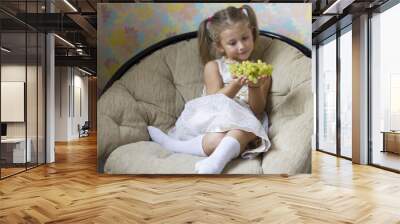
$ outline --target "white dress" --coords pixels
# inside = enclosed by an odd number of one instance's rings
[[[177,120],[175,125],[168,133],[170,137],[180,140],[187,140],[206,133],[215,132],[226,132],[230,130],[237,129],[253,133],[261,139],[261,143],[257,148],[249,149],[241,154],[241,158],[254,158],[259,154],[268,150],[271,144],[267,135],[268,129],[268,118],[266,112],[262,121],[258,120],[248,105],[248,86],[243,86],[234,99],[232,99],[223,94],[206,95],[205,86],[203,90],[203,95],[186,103],[183,111]],[[228,67],[229,62],[223,57],[216,60],[218,64],[220,74],[225,85],[229,84],[232,80]]]

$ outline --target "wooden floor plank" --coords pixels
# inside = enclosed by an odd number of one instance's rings
[[[319,152],[313,152],[312,175],[303,174],[293,176],[277,175],[251,176],[242,175],[213,177],[189,175],[182,176],[166,175],[152,176],[116,175],[112,176],[96,173],[96,136],[91,136],[74,142],[56,144],[56,163],[42,166],[0,181],[0,223],[400,223],[400,175],[373,167],[353,164],[347,160],[341,159]]]

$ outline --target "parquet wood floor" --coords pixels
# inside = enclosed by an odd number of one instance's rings
[[[400,223],[400,175],[369,166],[354,165],[349,161],[318,152],[313,152],[313,174],[288,176],[282,175],[250,176],[241,175],[213,177],[207,176],[157,176],[101,175],[96,173],[96,140],[94,136],[78,141],[56,145],[56,163],[42,166],[0,181],[0,223],[372,223]]]
[[[7,168],[2,167],[1,170],[1,175],[2,177],[6,177],[14,174],[25,170],[25,167],[17,168],[11,168],[7,167]]]

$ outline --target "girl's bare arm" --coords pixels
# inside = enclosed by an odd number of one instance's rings
[[[249,100],[248,102],[250,107],[257,118],[261,119],[262,115],[263,115],[265,106],[266,106],[267,100],[267,96],[269,92],[272,80],[270,76],[263,78],[263,80],[259,80],[259,82],[261,82],[259,86],[253,86],[249,85]]]
[[[218,69],[218,64],[214,61],[210,61],[205,65],[204,72],[204,78],[206,89],[207,96],[208,95],[219,93],[225,94],[227,96],[231,98],[234,98],[242,86],[244,85],[245,81],[244,79],[237,79],[233,81],[229,84],[224,87],[224,85]]]

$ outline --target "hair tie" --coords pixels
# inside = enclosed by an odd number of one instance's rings
[[[206,21],[206,27],[208,31],[209,29],[209,25],[212,19],[212,16],[209,16]]]
[[[246,8],[241,7],[243,13],[247,16],[248,16],[248,14]]]

